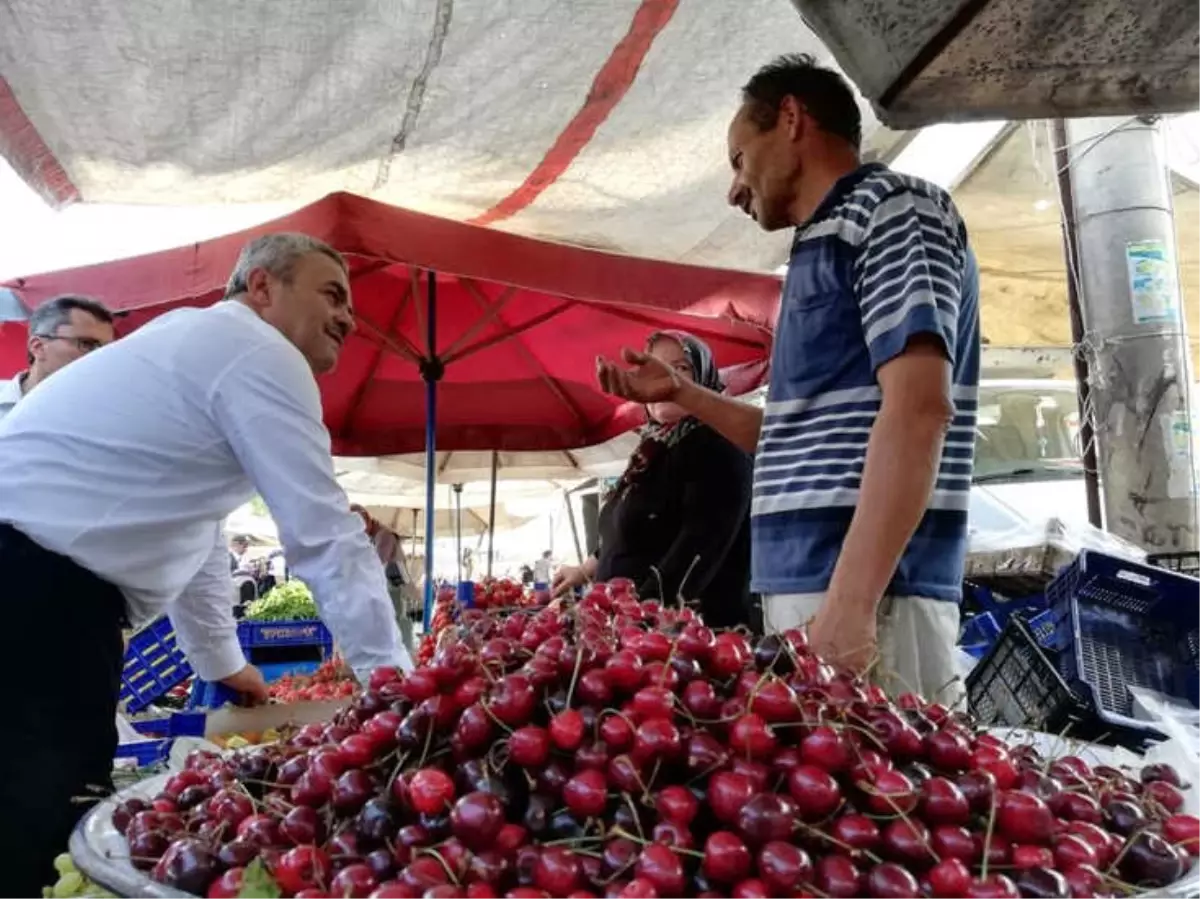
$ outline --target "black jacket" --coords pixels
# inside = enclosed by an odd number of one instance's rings
[[[600,511],[599,526],[598,581],[622,576],[636,582],[641,598],[660,598],[674,604],[681,592],[685,600],[698,599],[705,622],[714,627],[730,627],[749,621],[751,458],[708,427],[700,425],[688,433],[677,444],[656,454],[640,477],[620,495],[613,495]]]

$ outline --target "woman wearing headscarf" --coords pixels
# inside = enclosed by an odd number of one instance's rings
[[[718,628],[750,623],[749,568],[750,555],[749,522],[752,464],[749,456],[693,417],[686,416],[672,403],[647,406],[648,422],[625,471],[599,513],[599,548],[582,566],[559,569],[552,586],[558,596],[590,580],[632,579],[642,598],[698,600],[705,623]],[[651,334],[646,350],[677,369],[682,375],[718,392],[724,389],[709,346],[692,335],[674,330]]]

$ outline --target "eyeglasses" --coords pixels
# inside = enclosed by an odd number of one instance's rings
[[[71,343],[82,353],[89,353],[105,345],[105,342],[95,338],[66,335],[46,335],[40,334],[36,336],[43,340],[56,340],[67,341]]]

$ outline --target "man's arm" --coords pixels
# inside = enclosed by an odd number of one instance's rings
[[[678,405],[720,434],[741,451],[751,455],[756,451],[763,420],[763,408],[740,400],[720,394],[686,380],[681,387],[675,401]]]
[[[212,411],[243,468],[272,513],[291,569],[312,588],[316,604],[354,672],[364,681],[374,667],[392,665],[412,669],[412,661],[401,642],[381,563],[334,476],[329,435],[321,420],[320,397],[312,374],[302,357],[288,346],[261,346],[231,366],[213,390]]]
[[[870,433],[857,504],[828,588],[826,601],[809,630],[815,648],[826,657],[856,668],[866,667],[875,652],[875,612],[907,546],[926,511],[936,483],[945,435],[954,415],[951,360],[954,356],[966,250],[961,224],[929,198],[903,188],[882,201],[873,212],[855,269],[856,293],[865,337],[881,394],[881,407]]]
[[[198,676],[205,681],[224,682],[242,692],[249,693],[256,701],[266,701],[267,693],[261,675],[247,663],[239,643],[233,611],[234,591],[228,560],[229,552],[225,545],[220,525],[216,525],[214,545],[208,558],[180,596],[170,605],[168,615],[175,629],[178,643]]]
[[[840,602],[861,603],[872,612],[883,596],[904,551],[925,512],[935,484],[946,430],[954,416],[950,386],[950,368],[941,342],[929,335],[914,335],[903,353],[879,369],[877,375],[883,395],[881,408],[870,433],[860,490],[860,497],[830,583],[829,594]]]

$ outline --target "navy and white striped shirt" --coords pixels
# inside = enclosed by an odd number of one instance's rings
[[[858,498],[869,435],[882,400],[875,370],[901,353],[916,334],[932,334],[940,338],[953,365],[954,420],[947,435],[935,487],[928,509],[903,555],[887,592],[953,601],[960,600],[973,455],[980,354],[977,265],[968,245],[965,227],[948,194],[935,186],[870,163],[841,178],[806,224],[796,230],[773,350],[771,380],[755,462],[752,513],[754,590],[764,594],[814,593],[826,591]]]

